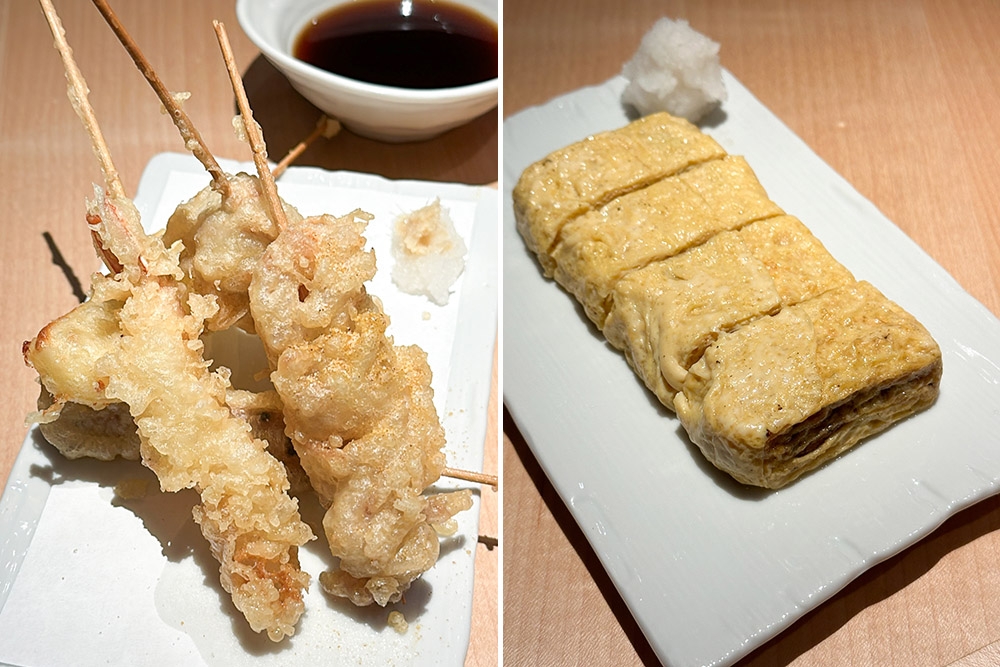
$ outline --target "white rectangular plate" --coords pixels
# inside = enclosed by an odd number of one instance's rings
[[[503,399],[534,454],[585,534],[659,657],[672,666],[729,664],[748,653],[826,599],[872,565],[911,545],[959,510],[998,491],[1000,448],[995,446],[1000,421],[1000,323],[912,241],[817,156],[729,73],[724,73],[729,98],[706,131],[731,153],[745,155],[773,200],[806,223],[835,256],[860,278],[868,280],[922,321],[943,348],[944,374],[940,399],[931,409],[898,425],[787,488],[774,493],[742,487],[707,463],[687,439],[673,414],[661,407],[565,292],[545,278],[515,230],[510,191],[524,168],[548,153],[594,133],[623,126],[630,120],[619,100],[625,82],[619,77],[517,114],[504,122],[504,350]]]
[[[473,566],[478,534],[479,497],[471,511],[458,515],[459,533],[443,540],[440,561],[407,592],[405,602],[388,608],[359,608],[323,594],[316,577],[330,564],[322,536],[299,551],[302,566],[313,577],[296,635],[278,645],[251,631],[219,584],[218,567],[190,514],[198,496],[192,492],[161,494],[154,476],[136,462],[66,461],[33,430],[24,443],[0,504],[0,662],[28,666],[52,664],[209,665],[365,664],[382,665],[460,665],[465,661],[471,624]],[[279,194],[306,215],[325,213],[343,215],[359,207],[375,215],[365,234],[377,257],[379,272],[368,289],[383,301],[396,344],[418,344],[426,350],[434,375],[435,402],[447,434],[449,466],[481,470],[497,326],[498,260],[498,195],[494,189],[443,183],[389,180],[371,175],[292,167],[279,179]],[[469,249],[465,269],[445,307],[399,291],[390,280],[392,223],[397,215],[424,206],[439,197]],[[148,229],[161,229],[175,206],[206,186],[208,179],[201,166],[188,155],[162,154],[152,159],[143,175],[135,201]],[[140,500],[121,500],[112,491],[119,481],[138,478],[149,480],[149,494]],[[320,536],[322,512],[316,502],[303,501],[302,513]],[[400,609],[410,624],[403,635],[386,625],[389,609]],[[224,170],[254,172],[252,164],[222,162]],[[441,480],[439,488],[469,486]]]

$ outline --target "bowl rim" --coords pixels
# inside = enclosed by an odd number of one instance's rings
[[[236,5],[237,20],[249,39],[259,48],[264,56],[279,68],[287,68],[298,74],[334,87],[373,97],[414,102],[446,102],[477,98],[499,90],[499,77],[472,84],[447,88],[421,89],[402,88],[366,82],[336,74],[310,64],[296,58],[275,45],[265,38],[251,19],[249,8],[252,0],[237,0]]]

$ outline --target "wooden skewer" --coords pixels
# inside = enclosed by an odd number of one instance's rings
[[[254,119],[245,91],[241,77],[236,66],[230,43],[224,25],[216,19],[213,24],[237,101],[263,192],[266,205],[270,208],[272,219],[280,230],[287,227],[287,221],[267,159],[266,147],[260,126]]]
[[[67,92],[74,110],[82,122],[90,138],[92,147],[102,170],[108,192],[114,197],[125,197],[125,191],[97,121],[96,116],[88,98],[89,88],[73,57],[73,52],[66,39],[65,32],[60,19],[50,0],[39,0],[42,9],[55,41],[55,46],[61,57],[69,87]]]
[[[340,124],[337,120],[324,115],[319,120],[315,128],[310,135],[291,149],[281,161],[279,161],[272,171],[273,178],[277,179],[281,176],[290,164],[296,159],[314,142],[321,137],[329,139],[336,135],[340,129]]]
[[[212,187],[224,197],[228,196],[230,192],[229,181],[215,158],[204,142],[200,134],[186,113],[163,83],[106,0],[93,0],[93,2],[132,59],[138,69],[156,93],[180,133],[185,145],[203,165],[212,177]]]
[[[60,18],[50,0],[39,0],[44,15],[54,38],[55,46],[61,58],[68,83],[67,93],[72,107],[83,125],[91,141],[91,146],[100,166],[110,198],[126,198],[125,190],[97,121],[96,115],[89,101],[89,88],[74,58],[72,49],[68,44]],[[94,247],[106,267],[114,274],[120,273],[124,268],[118,259],[103,243],[96,229],[92,226],[90,230]]]
[[[448,477],[477,483],[490,485],[494,490],[498,490],[498,477],[494,475],[445,467],[441,474]]]

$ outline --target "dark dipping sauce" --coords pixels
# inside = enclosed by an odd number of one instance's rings
[[[498,75],[498,31],[495,23],[474,10],[446,2],[423,0],[361,0],[336,7],[314,19],[297,38],[293,50],[294,57],[335,74],[369,83],[413,89],[432,89],[457,87],[495,79]]]

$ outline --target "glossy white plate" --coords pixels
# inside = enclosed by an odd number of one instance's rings
[[[1000,322],[879,211],[828,166],[728,73],[724,76],[730,98],[703,128],[731,153],[745,155],[773,200],[805,222],[843,264],[917,316],[943,347],[944,371],[940,400],[929,410],[896,426],[785,489],[773,493],[742,487],[707,463],[686,438],[676,418],[645,389],[620,354],[607,345],[570,296],[543,276],[515,230],[510,191],[522,170],[551,151],[596,132],[623,126],[629,119],[619,100],[625,82],[619,77],[519,113],[504,122],[504,348],[503,399],[531,449],[587,537],[658,656],[671,666],[720,665],[736,661],[825,600],[869,567],[911,545],[957,511],[1000,490]]]
[[[316,578],[330,563],[322,537],[300,550],[301,565],[314,577],[295,636],[278,645],[251,631],[219,585],[218,568],[190,515],[195,493],[161,494],[151,473],[136,462],[67,461],[32,431],[25,440],[0,503],[0,662],[28,666],[57,664],[208,665],[366,664],[379,665],[462,665],[467,651],[471,621],[474,558],[478,534],[479,495],[472,510],[458,515],[459,533],[443,541],[440,561],[407,593],[404,604],[362,609],[324,595]],[[326,212],[341,215],[359,207],[375,215],[365,234],[376,253],[380,272],[370,286],[392,318],[391,331],[397,344],[417,343],[426,349],[434,375],[435,402],[447,434],[449,466],[481,470],[497,321],[497,193],[494,189],[454,184],[388,180],[370,175],[291,167],[279,180],[279,193],[306,215]],[[439,196],[469,248],[465,269],[445,307],[400,292],[389,279],[391,226],[397,214],[424,206]],[[160,154],[148,164],[135,199],[148,229],[162,228],[174,207],[208,184],[201,166],[187,155]],[[112,493],[118,481],[136,478],[149,479],[149,494],[140,500],[121,500]],[[403,635],[386,625],[390,609],[402,610],[410,625]],[[303,515],[321,536],[319,503],[303,502]],[[223,162],[224,169],[254,172],[252,164]],[[442,480],[440,488],[469,486]]]

